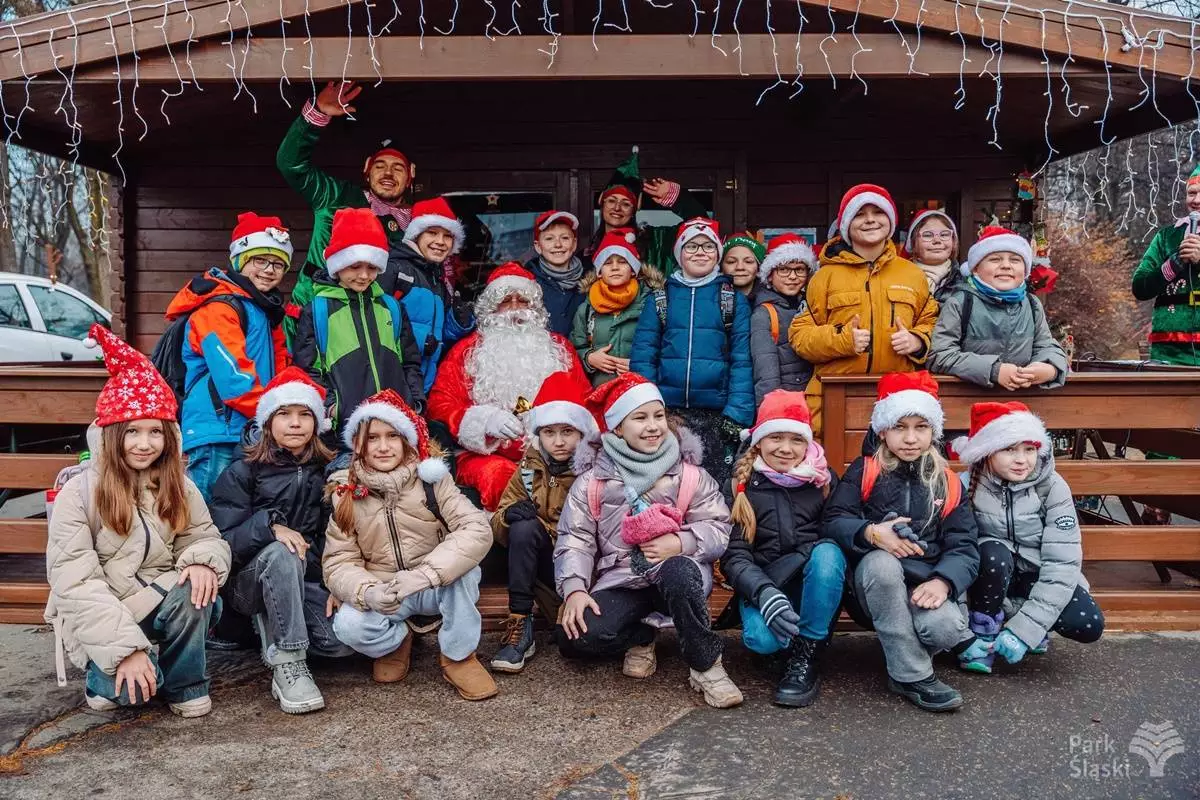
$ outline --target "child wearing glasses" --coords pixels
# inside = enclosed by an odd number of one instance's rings
[[[746,299],[720,271],[721,243],[717,221],[698,216],[679,225],[673,254],[682,267],[668,277],[664,289],[655,291],[640,317],[634,336],[629,369],[658,385],[668,409],[684,418],[688,428],[699,436],[704,448],[703,466],[722,485],[729,480],[742,429],[753,423],[755,408],[750,346],[750,306]]]
[[[933,335],[929,366],[934,373],[947,374],[989,388],[998,385],[1011,391],[1033,387],[1054,388],[1065,385],[1068,369],[1066,354],[1051,333],[1044,308],[1026,285],[1032,266],[1032,249],[1029,241],[1009,230],[994,226],[983,229],[978,240],[969,250],[967,263],[960,269],[965,277],[963,284],[944,304]]]
[[[917,212],[910,222],[904,248],[908,258],[919,267],[925,275],[930,292],[939,303],[944,303],[964,279],[959,269],[958,258],[958,237],[956,225],[944,210],[925,209]]]
[[[766,395],[777,389],[804,392],[812,375],[813,365],[795,353],[787,338],[787,332],[804,299],[804,291],[811,273],[817,269],[816,256],[806,242],[796,234],[786,233],[772,239],[758,272],[759,287],[755,295],[751,326],[751,352],[754,368],[754,389],[756,406],[761,406]]]

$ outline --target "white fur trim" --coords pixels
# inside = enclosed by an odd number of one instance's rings
[[[799,242],[793,242],[778,247],[767,254],[760,266],[758,274],[759,280],[766,284],[773,270],[788,263],[798,261],[804,262],[808,266],[810,275],[817,270],[817,259],[812,249],[806,244]]]
[[[639,274],[642,264],[629,248],[618,245],[609,245],[593,255],[592,261],[598,272],[604,263],[610,256],[619,255],[625,258],[629,263],[635,275]]]
[[[325,269],[331,277],[341,271],[358,263],[368,263],[378,268],[381,272],[386,270],[388,258],[388,251],[368,244],[356,244],[343,248],[326,258]]]
[[[496,450],[499,442],[495,441],[489,445],[486,431],[492,417],[507,412],[496,406],[479,404],[470,406],[465,412],[459,426],[458,440],[461,445],[471,451],[482,454],[490,454]]]
[[[401,411],[391,404],[378,402],[360,404],[351,415],[345,426],[343,434],[343,440],[348,449],[354,450],[354,440],[360,426],[365,422],[373,419],[377,419],[386,423],[399,431],[411,448],[417,448],[417,432],[411,420]]]
[[[294,248],[291,242],[289,232],[271,227],[264,230],[249,234],[231,242],[229,249],[231,260],[235,261],[238,255],[252,249],[269,249],[285,253],[289,264],[294,253]]]
[[[511,275],[498,278],[487,284],[475,301],[476,316],[485,316],[493,312],[508,295],[515,292],[529,299],[531,303],[542,304],[542,290],[537,281]]]
[[[419,462],[417,469],[418,477],[424,482],[430,484],[436,484],[449,475],[449,469],[444,459],[440,458],[430,457]]]
[[[330,429],[330,422],[325,413],[324,404],[319,393],[314,387],[299,381],[292,381],[276,387],[264,393],[259,400],[256,412],[256,423],[260,429],[264,429],[271,416],[280,409],[290,405],[300,405],[309,409],[318,423],[319,432],[324,432]]]
[[[934,439],[941,440],[944,427],[944,412],[937,399],[927,392],[915,389],[896,392],[875,404],[871,416],[871,427],[877,434],[881,434],[892,427],[904,417],[912,415],[919,416],[928,421],[934,430]]]
[[[1032,270],[1033,255],[1032,248],[1029,241],[1014,233],[1012,234],[996,234],[980,240],[969,248],[967,262],[960,266],[963,275],[970,275],[978,264],[986,257],[992,254],[1000,252],[1014,252],[1021,256],[1025,264],[1025,273],[1027,278]]]
[[[558,400],[545,403],[530,410],[527,415],[526,426],[529,433],[535,435],[540,428],[550,425],[559,424],[567,424],[578,430],[586,436],[597,428],[595,420],[591,413],[581,405],[567,400]]]
[[[664,402],[660,390],[655,384],[647,382],[635,385],[614,401],[604,414],[605,424],[609,430],[613,430],[631,413],[641,406],[654,401]]]
[[[798,434],[810,445],[813,441],[813,432],[810,425],[792,419],[780,418],[766,421],[752,429],[750,439],[751,446],[758,444],[762,439],[774,433],[787,432]]]
[[[566,222],[573,230],[577,232],[579,227],[579,220],[575,215],[569,212],[561,211],[557,211],[549,216],[536,230],[540,233],[556,223]]]
[[[1048,434],[1040,418],[1030,412],[1018,412],[1008,413],[991,421],[971,437],[961,437],[955,440],[954,449],[960,461],[967,464],[978,463],[998,451],[1022,442],[1037,442],[1044,453],[1049,451],[1051,444]]]
[[[465,228],[459,220],[437,215],[422,215],[411,220],[405,231],[404,241],[411,241],[415,243],[420,234],[431,228],[438,227],[446,229],[453,235],[454,245],[451,255],[460,252],[465,242]]]
[[[892,229],[889,236],[895,232],[897,225],[896,210],[893,204],[884,196],[874,192],[864,192],[854,197],[847,205],[842,215],[838,221],[838,230],[843,240],[850,243],[849,228],[850,223],[863,207],[867,205],[874,205],[881,209],[890,221]]]
[[[717,267],[719,268],[720,258],[720,251],[723,244],[718,235],[710,226],[700,223],[696,223],[685,228],[677,237],[673,249],[673,254],[677,263],[682,264],[682,249],[685,244],[698,237],[704,237],[716,244],[718,251]]]

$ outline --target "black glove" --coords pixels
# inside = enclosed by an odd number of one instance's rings
[[[785,642],[789,641],[800,633],[798,625],[800,619],[785,594],[773,586],[766,586],[759,592],[757,605],[768,627],[776,637]]]
[[[738,423],[727,416],[721,415],[719,419],[718,428],[721,433],[726,439],[734,441],[740,441],[743,426]]]
[[[534,520],[538,518],[537,508],[532,500],[526,499],[517,502],[507,508],[504,513],[504,522],[510,526],[518,522],[529,520]]]

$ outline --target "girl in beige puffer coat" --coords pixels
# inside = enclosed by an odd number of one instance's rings
[[[349,468],[331,475],[334,511],[328,526],[322,564],[325,583],[341,604],[333,619],[334,632],[343,643],[374,659],[373,676],[378,683],[400,682],[408,674],[412,645],[411,616],[442,616],[438,638],[443,676],[468,700],[483,700],[497,694],[495,683],[476,657],[482,622],[478,609],[480,564],[493,542],[488,516],[464,497],[450,476],[436,444],[430,443],[425,422],[390,388],[367,399],[352,414],[344,430],[345,445],[354,453]]]
[[[184,475],[174,394],[146,358],[104,328],[94,325],[91,335],[100,342],[111,377],[97,399],[97,418],[88,435],[93,457],[86,470],[70,479],[56,496],[48,530],[47,573],[51,591],[45,616],[55,629],[59,684],[66,685],[62,647],[77,666],[86,670],[85,700],[92,709],[109,710],[163,696],[175,713],[185,717],[203,716],[211,709],[204,645],[207,631],[219,615],[218,588],[227,579],[231,551],[213,524],[198,488]]]

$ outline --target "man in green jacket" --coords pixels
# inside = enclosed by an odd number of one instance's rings
[[[411,208],[402,200],[413,176],[413,166],[406,156],[387,142],[365,161],[362,184],[333,177],[314,165],[312,156],[322,130],[333,119],[356,111],[352,103],[363,88],[346,80],[338,84],[328,82],[314,101],[306,103],[300,116],[292,124],[278,149],[276,163],[287,183],[305,198],[314,213],[314,224],[306,259],[292,293],[293,302],[299,306],[307,305],[313,297],[313,277],[325,264],[324,251],[329,242],[333,214],[340,208],[370,208],[379,219],[386,232],[390,249],[402,247],[405,229],[411,219]],[[294,332],[294,320],[288,319],[286,328],[290,339]]]
[[[1178,365],[1200,366],[1200,246],[1200,165],[1191,173],[1186,186],[1186,207],[1190,215],[1157,232],[1133,275],[1132,292],[1138,300],[1155,300],[1150,341],[1150,359]]]

